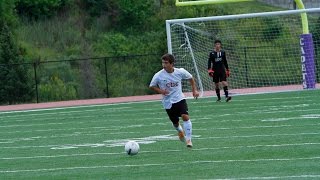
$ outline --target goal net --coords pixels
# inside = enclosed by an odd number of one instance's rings
[[[313,49],[309,50],[314,53],[314,63],[312,65],[315,71],[315,81],[319,82],[320,67],[316,67],[320,62],[320,8],[315,9],[281,11],[277,12],[221,16],[183,19],[167,20],[168,51],[176,57],[176,67],[183,67],[193,74],[201,91],[201,94],[208,95],[213,95],[213,83],[207,72],[207,65],[209,53],[213,50],[214,44],[214,40],[218,39],[222,41],[222,46],[226,53],[231,75],[228,80],[231,93],[235,93],[239,94],[278,91],[284,91],[299,90],[304,88],[303,82],[304,80],[302,61],[301,39],[300,37],[302,33],[301,12],[306,12],[309,20],[309,29],[313,39]],[[190,92],[192,87],[187,83],[183,83],[183,92]]]

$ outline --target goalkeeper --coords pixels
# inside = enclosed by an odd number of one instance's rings
[[[225,93],[226,101],[227,102],[228,102],[233,98],[229,96],[228,87],[227,77],[229,77],[230,73],[226,57],[226,54],[224,50],[222,50],[221,44],[221,40],[215,40],[214,45],[214,50],[209,54],[208,63],[208,70],[209,76],[213,77],[213,81],[215,84],[215,89],[217,96],[217,102],[221,102],[220,89],[220,82],[222,83],[223,89]]]

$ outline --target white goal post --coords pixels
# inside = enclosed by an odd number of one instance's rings
[[[240,94],[276,91],[288,91],[304,89],[313,89],[319,87],[316,82],[319,82],[319,68],[316,68],[320,60],[320,8],[312,8],[314,9],[292,10],[245,14],[221,16],[166,20],[166,25],[168,52],[172,54],[176,57],[176,66],[185,68],[194,75],[201,93],[201,96],[212,95],[213,84],[212,80],[207,73],[207,62],[209,53],[213,50],[213,44],[214,40],[218,39],[222,41],[223,49],[226,51],[228,63],[231,71],[231,75],[228,79],[229,85],[232,93]],[[309,17],[310,34],[302,34],[301,13],[307,13]],[[187,83],[183,83],[183,92],[190,92],[191,88]]]

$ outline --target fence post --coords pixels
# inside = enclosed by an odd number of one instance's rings
[[[108,78],[107,63],[107,58],[105,57],[104,59],[105,73],[106,88],[106,94],[108,99],[109,97],[109,91],[108,82]]]
[[[37,73],[37,62],[35,62],[33,63],[34,73],[34,77],[36,89],[36,102],[39,103],[39,97],[38,88]]]
[[[247,88],[249,85],[248,71],[247,56],[247,47],[244,47],[244,56],[245,60],[244,58],[245,70],[246,84]]]

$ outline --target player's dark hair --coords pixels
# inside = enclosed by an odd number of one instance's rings
[[[215,39],[214,44],[218,43],[222,44],[220,40],[216,40]]]
[[[171,54],[167,54],[169,53],[165,54],[161,57],[162,60],[167,61],[171,64],[173,64],[175,61],[175,59],[173,55]]]

